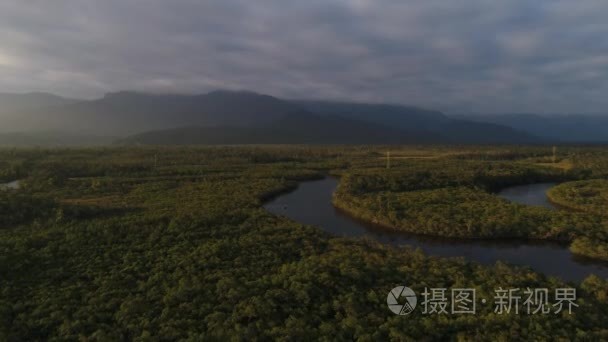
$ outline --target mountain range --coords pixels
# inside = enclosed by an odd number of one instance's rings
[[[238,144],[257,143],[376,144],[425,143],[508,144],[540,143],[562,137],[557,125],[554,136],[530,127],[543,127],[541,122],[529,126],[518,120],[499,120],[497,116],[487,120],[480,116],[468,116],[451,117],[437,111],[401,105],[319,101],[287,100],[247,91],[218,91],[197,95],[153,94],[123,91],[108,94],[96,100],[76,100],[43,93],[15,94],[0,94],[0,144],[23,144],[46,145],[119,143],[124,144]],[[592,128],[581,124],[584,129]]]
[[[608,142],[608,116],[587,114],[547,114],[517,113],[515,114],[485,115],[478,114],[474,115],[458,115],[457,117],[464,120],[478,122],[487,122],[510,127],[548,141],[567,143],[597,143]]]

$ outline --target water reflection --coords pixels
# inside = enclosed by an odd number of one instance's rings
[[[317,226],[337,236],[368,237],[383,243],[394,245],[407,245],[422,249],[427,254],[446,257],[461,257],[484,264],[493,264],[498,260],[514,264],[529,266],[537,271],[569,281],[579,281],[593,273],[608,279],[608,264],[573,256],[564,244],[540,241],[534,242],[511,240],[476,240],[448,239],[393,232],[372,224],[356,220],[334,207],[331,202],[332,196],[338,181],[330,177],[322,180],[301,183],[295,191],[278,197],[266,204],[265,208],[271,212],[305,224]],[[506,190],[508,198],[514,201],[537,205],[545,205],[531,200],[534,198],[546,200],[545,192],[552,184],[535,184],[526,189]],[[504,190],[500,195],[505,195]]]
[[[536,184],[509,187],[499,192],[498,195],[508,200],[519,203],[529,205],[536,205],[545,207],[551,209],[557,209],[548,199],[546,195],[547,190],[556,185],[556,183],[540,183]]]

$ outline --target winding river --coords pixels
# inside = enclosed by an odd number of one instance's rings
[[[427,254],[445,257],[461,257],[483,264],[493,264],[498,261],[530,267],[536,271],[568,281],[579,282],[592,273],[608,279],[608,263],[590,260],[572,255],[565,244],[541,241],[536,242],[526,241],[484,240],[457,240],[386,231],[370,223],[358,221],[332,206],[332,195],[337,185],[337,180],[333,178],[326,178],[322,180],[302,182],[296,190],[266,203],[265,208],[272,213],[285,216],[300,223],[317,226],[337,236],[368,237],[383,243],[395,245],[407,245],[419,248]],[[546,198],[545,192],[554,183],[542,183],[530,185],[513,187],[501,191],[498,195],[512,201],[530,205],[540,205],[555,209]]]

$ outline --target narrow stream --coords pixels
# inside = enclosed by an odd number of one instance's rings
[[[300,223],[317,226],[335,235],[342,236],[359,237],[366,236],[381,242],[394,245],[408,245],[419,248],[429,255],[448,257],[461,257],[483,264],[493,264],[497,261],[503,261],[511,264],[528,266],[536,271],[568,281],[579,282],[592,273],[608,279],[608,263],[594,261],[574,256],[569,251],[567,245],[551,242],[510,241],[500,240],[457,240],[385,231],[372,224],[354,219],[332,206],[332,195],[337,185],[337,179],[326,178],[322,180],[302,182],[293,192],[280,196],[265,204],[265,208],[272,213],[285,216]],[[498,194],[510,200],[526,204],[552,207],[546,198],[545,191],[554,184],[545,183],[508,188]]]

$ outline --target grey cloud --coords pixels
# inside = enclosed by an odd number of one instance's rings
[[[519,111],[554,112],[604,112],[608,107],[608,75],[607,4],[602,1],[533,1],[435,0],[421,1],[381,0],[314,0],[310,1],[280,0],[246,1],[83,0],[31,1],[5,0],[0,5],[0,91],[48,91],[75,97],[97,97],[106,92],[126,89],[159,92],[203,92],[219,88],[246,89],[294,98],[322,98],[414,104],[452,111],[500,112]]]

